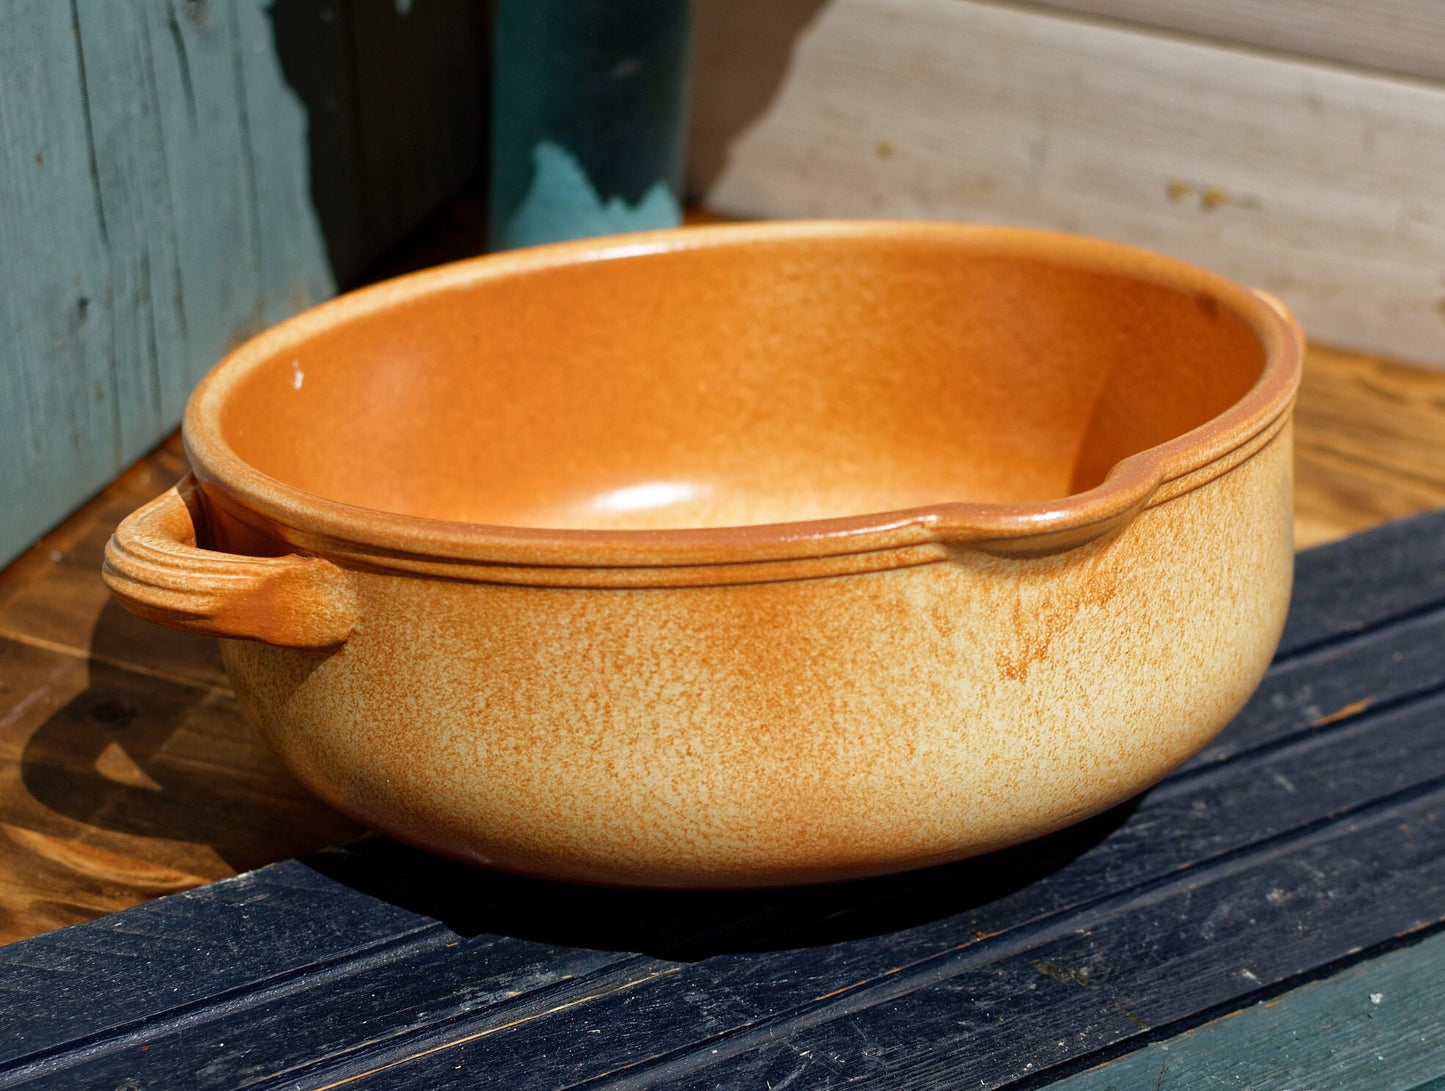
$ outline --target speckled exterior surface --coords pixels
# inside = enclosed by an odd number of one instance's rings
[[[433,581],[378,574],[359,576],[363,620],[345,646],[328,655],[231,640],[222,649],[246,711],[297,777],[334,805],[384,831],[449,855],[523,872],[590,881],[686,886],[756,885],[865,875],[977,854],[1064,826],[1128,798],[1200,749],[1243,705],[1267,667],[1285,618],[1292,568],[1289,430],[1228,476],[1144,513],[1117,534],[1068,552],[1027,559],[966,552],[936,563],[834,578],[677,589],[570,589]]]
[[[380,830],[447,855],[526,873],[590,882],[692,887],[765,885],[869,875],[987,852],[1058,828],[1129,798],[1196,751],[1234,716],[1260,680],[1284,624],[1292,570],[1290,411],[1299,368],[1300,335],[1275,307],[1204,272],[1125,248],[1028,232],[926,225],[777,225],[643,236],[486,259],[359,293],[263,336],[218,368],[193,398],[186,431],[200,486],[116,535],[107,578],[127,606],[160,621],[223,637],[223,655],[245,711],[297,777],[332,804]],[[455,422],[396,441],[383,408],[327,375],[368,378],[370,339],[345,340],[351,327],[418,299],[476,303],[534,271],[596,263],[597,246],[612,248],[597,291],[616,286],[622,315],[680,280],[666,263],[677,246],[705,286],[676,332],[713,351],[742,329],[730,269],[775,269],[781,297],[800,280],[825,302],[762,308],[777,327],[736,353],[780,352],[780,373],[879,423],[853,458],[794,400],[719,446],[675,421],[639,428],[606,416],[629,392],[602,379],[581,398],[548,394],[558,408],[533,448],[499,408],[491,419],[521,438],[513,462],[500,461]],[[722,506],[569,525],[565,484],[590,473],[599,413],[660,461],[612,467],[608,487],[652,480],[709,449]],[[856,302],[887,297],[896,328],[875,355],[917,330],[916,376],[892,380],[911,358],[820,358],[810,320],[827,317],[830,294],[860,331]],[[378,464],[369,477],[335,455],[337,406],[357,414],[357,428],[414,455],[410,478]],[[902,273],[903,287],[846,284],[819,246],[868,247],[878,270]],[[610,317],[599,320],[618,371],[669,341]],[[463,403],[478,362],[448,333],[434,357]],[[439,432],[490,487],[471,500],[432,456]],[[980,252],[1006,275],[975,278],[988,299],[960,303],[954,266]],[[730,375],[701,352],[692,372],[656,374],[673,398]],[[768,477],[814,502],[800,523],[769,522]],[[306,393],[334,419],[309,439],[285,424],[305,375]],[[523,377],[576,346],[561,336],[524,361]],[[225,606],[243,582],[249,601],[288,600],[282,613]],[[563,281],[549,296],[567,314],[592,297]],[[968,459],[975,494],[952,496],[954,463]],[[1021,369],[1035,400],[1004,420]],[[971,307],[1001,316],[982,333],[956,316]],[[899,505],[878,503],[878,480],[905,481]],[[932,387],[954,391],[937,403],[948,430],[926,418]],[[495,522],[456,519],[461,502],[480,504]],[[229,583],[212,569],[231,554],[244,578]],[[387,510],[387,475],[413,490]],[[1058,313],[1029,311],[1031,283]],[[509,465],[530,483],[524,488],[498,475]],[[691,410],[706,422],[714,398]]]

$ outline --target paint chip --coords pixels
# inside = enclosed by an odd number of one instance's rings
[[[304,372],[302,371],[298,360],[292,360],[293,376],[293,389],[300,390],[302,387],[304,379]]]
[[[1374,700],[1374,695],[1370,695],[1341,707],[1334,712],[1314,720],[1310,726],[1314,727],[1322,727],[1354,716],[1366,710]]]
[[[1063,984],[1084,987],[1089,987],[1089,970],[1088,966],[1072,967],[1063,966],[1041,959],[1033,959],[1030,963],[1038,972]]]
[[[1370,1000],[1373,1005],[1379,1005],[1383,1000],[1383,993],[1371,993],[1369,996]]]

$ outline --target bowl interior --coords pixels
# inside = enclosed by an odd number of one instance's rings
[[[419,294],[398,285],[380,306],[353,310],[270,353],[236,380],[217,416],[221,437],[245,462],[288,485],[358,507],[462,522],[550,528],[639,529],[752,525],[883,512],[950,501],[1023,502],[1063,497],[1093,487],[1119,459],[1197,428],[1239,400],[1261,375],[1266,355],[1255,330],[1214,295],[1080,263],[925,239],[802,237],[704,246],[486,273]]]

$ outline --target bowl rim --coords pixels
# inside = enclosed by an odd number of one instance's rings
[[[405,275],[343,294],[269,328],[230,352],[204,377],[189,397],[183,423],[184,446],[205,495],[242,520],[268,525],[297,547],[395,567],[407,558],[510,566],[618,569],[677,566],[732,566],[972,544],[1006,553],[1048,552],[1092,539],[1126,522],[1138,511],[1205,483],[1249,456],[1283,426],[1299,384],[1304,334],[1279,301],[1186,262],[1125,244],[1029,228],[922,221],[810,220],[694,226],[585,239],[475,257]],[[1026,503],[943,502],[915,508],[824,519],[742,526],[619,530],[529,527],[449,521],[351,505],[289,485],[252,467],[222,439],[219,416],[231,389],[251,371],[333,325],[387,310],[415,298],[565,265],[637,258],[678,251],[742,247],[753,243],[816,239],[949,243],[974,253],[1046,261],[1071,267],[1118,273],[1213,298],[1244,321],[1260,339],[1266,358],[1260,377],[1237,402],[1213,418],[1179,436],[1119,460],[1097,487],[1063,497]]]

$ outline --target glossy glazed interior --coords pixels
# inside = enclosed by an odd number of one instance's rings
[[[613,248],[580,261],[534,262],[497,277],[455,278],[440,291],[394,291],[381,303],[277,341],[230,382],[214,419],[219,437],[241,461],[286,486],[344,504],[407,516],[514,527],[635,530],[777,524],[968,501],[1013,504],[1071,496],[1096,486],[1120,459],[1182,436],[1234,406],[1261,378],[1267,354],[1257,330],[1211,289],[1130,274],[1089,260],[1087,251],[1023,255],[979,238],[921,231],[905,239],[878,233],[715,237],[707,246]]]

